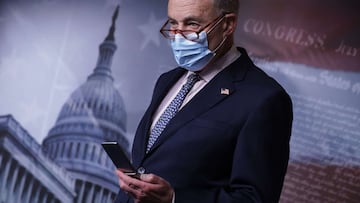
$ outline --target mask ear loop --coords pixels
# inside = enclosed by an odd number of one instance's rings
[[[226,36],[213,51],[211,51],[215,57],[216,53],[220,47],[222,47],[228,37],[229,36]],[[216,26],[224,19],[226,15],[224,14],[220,20],[213,25],[215,26],[212,26],[206,34],[208,35],[211,31],[213,31]]]
[[[228,37],[227,35],[221,42],[222,43],[218,43],[220,44],[211,52],[214,54],[215,57],[216,53],[220,47],[222,47]]]

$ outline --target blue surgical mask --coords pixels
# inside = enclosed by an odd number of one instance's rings
[[[199,38],[195,41],[191,41],[186,39],[180,34],[176,34],[175,38],[171,42],[173,52],[175,59],[179,66],[193,72],[199,71],[203,69],[211,60],[215,55],[214,51],[209,50],[208,45],[207,35],[205,31],[199,32]],[[196,33],[192,33],[191,35],[196,35]],[[186,36],[190,38],[192,36]]]

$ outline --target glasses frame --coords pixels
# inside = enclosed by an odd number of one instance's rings
[[[215,23],[213,27],[208,31],[208,33],[212,31],[221,21],[226,15],[226,13],[223,13],[212,21],[204,26],[205,27],[200,28],[200,30],[196,31],[192,30],[188,30],[172,29],[165,29],[165,26],[169,23],[169,19],[164,23],[160,30],[160,32],[165,38],[170,39],[175,39],[175,35],[179,33],[187,40],[196,42],[199,38],[199,34],[212,24]],[[196,39],[189,39],[184,33],[185,32],[194,33],[198,36],[197,37]],[[164,33],[167,32],[173,32],[176,33],[172,36]]]

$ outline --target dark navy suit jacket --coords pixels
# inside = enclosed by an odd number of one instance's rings
[[[205,203],[278,202],[280,195],[287,167],[289,155],[289,144],[292,121],[292,103],[287,93],[278,83],[253,64],[244,49],[238,48],[241,53],[240,57],[217,75],[196,95],[177,114],[170,122],[156,142],[149,153],[145,153],[152,117],[160,103],[174,83],[185,73],[184,69],[178,68],[161,75],[156,84],[151,102],[138,127],[133,145],[132,156],[135,167],[145,169],[145,173],[153,173],[167,180],[175,190],[175,203]],[[134,202],[124,192],[120,191],[116,199],[116,203]],[[229,94],[222,90],[229,89]]]

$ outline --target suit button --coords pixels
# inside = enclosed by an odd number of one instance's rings
[[[145,172],[145,168],[143,167],[139,167],[137,171],[139,174],[144,174]]]

